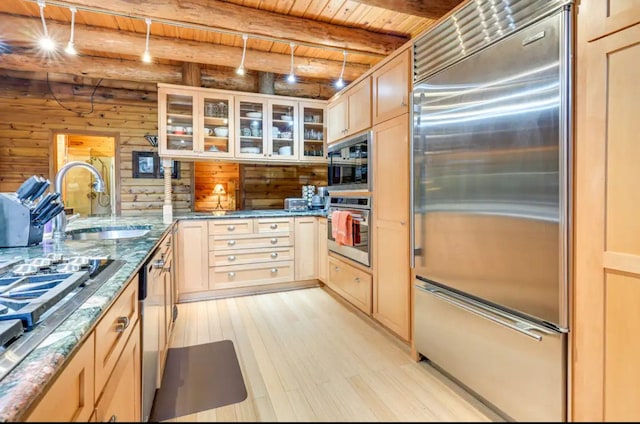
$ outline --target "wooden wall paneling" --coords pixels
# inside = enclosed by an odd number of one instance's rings
[[[302,185],[327,186],[327,164],[309,165],[293,165],[251,164],[240,164],[240,170],[241,193],[243,208],[248,209],[282,209],[284,205],[284,199],[289,197],[298,198],[302,196]]]
[[[578,23],[577,110],[576,145],[575,253],[571,364],[571,421],[638,421],[640,417],[637,382],[640,378],[640,367],[637,359],[639,346],[633,335],[640,332],[640,301],[637,287],[640,283],[640,240],[637,236],[640,202],[635,184],[640,176],[637,165],[640,155],[637,140],[640,129],[638,99],[640,91],[637,81],[637,71],[640,60],[640,24],[628,27],[620,20],[607,20],[605,25],[612,25],[595,40],[593,22],[607,19],[606,1],[584,0],[579,4]],[[635,16],[629,2],[618,1],[615,10],[627,9],[628,17]]]
[[[23,181],[33,174],[51,177],[50,146],[56,133],[114,135],[118,137],[119,155],[121,210],[122,215],[133,215],[141,213],[160,213],[162,209],[164,188],[162,179],[132,179],[131,151],[153,151],[157,149],[149,144],[143,136],[157,133],[157,93],[110,87],[105,88],[64,83],[29,80],[17,78],[4,78],[0,90],[0,192],[14,192]],[[174,188],[173,204],[175,213],[188,212],[192,210],[191,191],[183,189],[190,186],[192,167],[185,162],[181,168],[181,178],[172,180]],[[144,187],[144,193],[139,192],[139,187]]]
[[[238,204],[239,176],[239,163],[204,161],[199,162],[194,162],[194,211],[198,212],[203,211],[211,211],[215,210],[218,202],[218,196],[211,193],[217,183],[221,183],[225,188],[227,194],[220,196],[220,201],[224,210],[236,209]]]

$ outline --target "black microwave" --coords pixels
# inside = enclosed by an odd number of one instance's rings
[[[331,190],[355,190],[360,189],[371,190],[371,179],[372,175],[369,166],[370,162],[372,134],[371,130],[354,136],[348,139],[328,146],[328,185]]]

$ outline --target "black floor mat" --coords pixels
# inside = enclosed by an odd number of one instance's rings
[[[169,348],[161,388],[157,390],[149,421],[161,421],[244,401],[247,397],[246,388],[233,344],[229,339],[217,342],[180,348]]]

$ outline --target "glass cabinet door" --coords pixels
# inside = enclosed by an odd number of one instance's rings
[[[236,128],[237,134],[236,157],[265,158],[267,154],[265,147],[265,143],[266,127],[265,123],[266,101],[262,99],[256,98],[236,96]]]
[[[298,143],[295,142],[298,140],[298,105],[296,101],[276,100],[269,100],[269,133],[267,139],[268,150],[267,153],[269,157],[277,159],[284,159],[289,160],[298,158]]]
[[[233,95],[218,93],[206,93],[201,96],[202,114],[201,135],[203,156],[230,157],[234,155],[234,135],[235,129],[233,123]]]
[[[176,156],[180,156],[191,155],[197,151],[197,147],[194,141],[194,122],[197,122],[197,101],[194,101],[198,96],[197,92],[190,92],[187,90],[171,89],[173,90],[165,90],[161,98],[164,111],[158,111],[161,118],[159,134],[160,138],[159,142],[160,154],[170,154]]]
[[[326,110],[324,105],[320,104],[300,102],[300,129],[301,127],[300,159],[307,161],[327,162],[326,141],[326,126],[325,122]]]

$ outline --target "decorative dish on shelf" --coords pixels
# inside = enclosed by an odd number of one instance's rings
[[[246,115],[247,117],[252,118],[260,118],[262,117],[262,113],[260,112],[247,112]]]
[[[245,153],[258,154],[260,153],[260,148],[258,147],[241,147],[240,150],[241,153]]]

